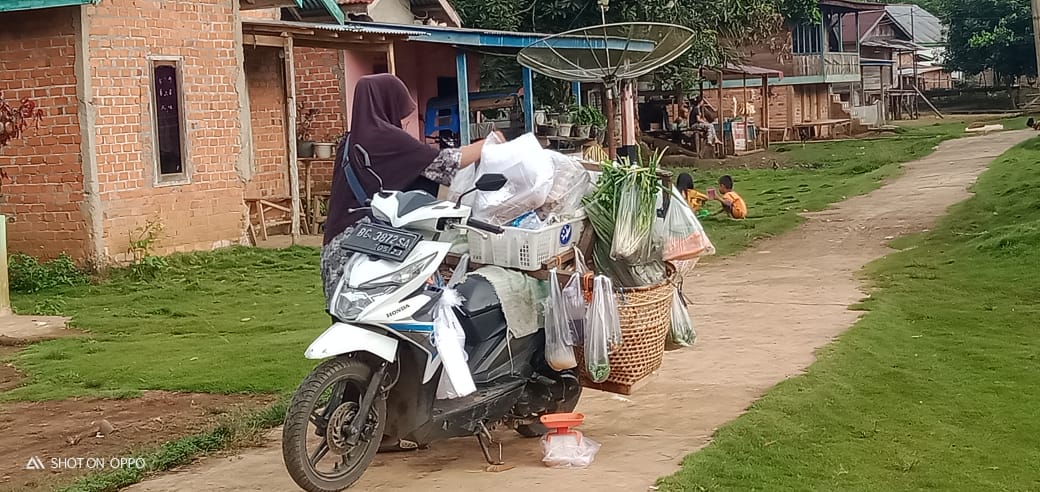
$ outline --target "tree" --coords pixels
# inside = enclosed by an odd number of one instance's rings
[[[605,16],[606,23],[643,21],[672,23],[688,27],[696,33],[694,46],[681,58],[654,74],[658,81],[670,86],[692,87],[697,77],[697,69],[703,65],[715,65],[734,58],[742,46],[768,40],[781,30],[784,22],[819,21],[818,0],[611,0]],[[550,34],[602,23],[601,12],[597,0],[453,0],[454,4],[467,27],[516,31],[532,31]],[[505,70],[503,61],[488,61],[484,71],[494,76],[486,79],[489,86],[517,83],[519,71]]]
[[[991,69],[1009,82],[1021,76],[1035,76],[1037,70],[1030,0],[943,0],[940,17],[948,27],[946,65],[950,69],[975,74]]]

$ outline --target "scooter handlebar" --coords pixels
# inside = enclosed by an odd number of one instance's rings
[[[496,235],[500,235],[504,233],[504,229],[501,227],[475,219],[470,218],[466,220],[466,225],[473,228]]]

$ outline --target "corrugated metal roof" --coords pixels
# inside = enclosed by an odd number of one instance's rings
[[[73,6],[87,4],[96,4],[101,0],[2,0],[0,3],[0,12],[7,11],[32,10],[56,7]]]
[[[944,42],[943,26],[940,20],[926,10],[916,5],[886,5],[886,9],[892,18],[907,32],[913,34],[913,41],[922,45],[938,45]]]
[[[394,28],[379,26],[374,26],[367,23],[349,23],[339,24],[308,22],[290,21],[261,20],[244,20],[242,25],[268,26],[272,28],[293,28],[302,29],[321,30],[333,32],[343,32],[399,36],[422,36],[426,35],[424,32],[402,28]]]

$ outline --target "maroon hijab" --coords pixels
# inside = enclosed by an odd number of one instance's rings
[[[337,150],[324,237],[324,245],[366,215],[368,211],[349,213],[349,209],[361,207],[362,201],[353,195],[342,166],[346,143],[349,139],[349,164],[370,198],[379,190],[378,181],[364,168],[363,154],[356,150],[359,145],[368,153],[372,167],[381,177],[385,190],[408,190],[438,155],[438,150],[421,142],[401,128],[401,121],[415,111],[417,105],[400,79],[390,74],[378,74],[361,77],[356,85],[352,110],[351,130]]]

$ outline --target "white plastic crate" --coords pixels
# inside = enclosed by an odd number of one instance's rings
[[[504,233],[500,235],[487,234],[486,239],[471,231],[467,233],[471,260],[476,263],[512,268],[528,271],[539,270],[545,261],[573,247],[579,240],[584,228],[584,217],[533,230],[510,227],[503,227]]]

